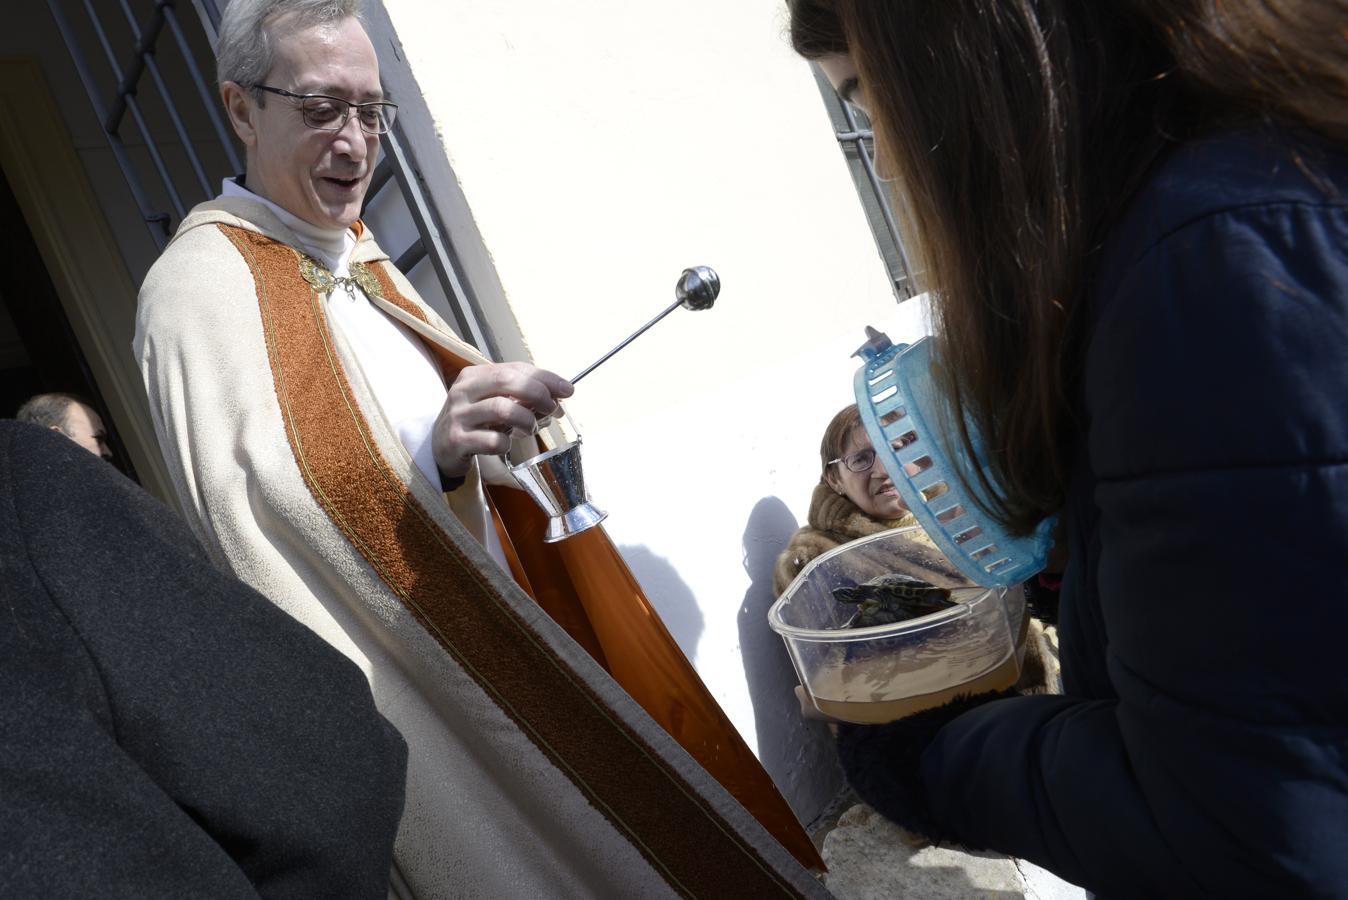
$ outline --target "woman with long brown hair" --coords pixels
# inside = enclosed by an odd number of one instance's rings
[[[1057,513],[1067,562],[1059,603],[1064,697],[980,697],[883,727],[840,727],[839,756],[860,795],[897,822],[929,836],[1020,855],[1107,896],[1348,896],[1348,681],[1337,661],[1348,626],[1348,6],[1341,0],[950,0],[788,0],[794,49],[819,64],[840,95],[870,115],[879,165],[889,177],[934,300],[937,375],[956,410],[984,435],[992,476],[976,478],[994,515],[1021,534]]]

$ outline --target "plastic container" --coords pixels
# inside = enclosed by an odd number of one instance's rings
[[[933,541],[972,583],[988,586],[1020,583],[1043,569],[1051,546],[1055,517],[1042,520],[1031,535],[1013,536],[984,512],[975,494],[961,482],[955,472],[988,471],[983,455],[981,436],[972,422],[967,423],[975,452],[972,461],[950,429],[952,415],[931,375],[931,339],[923,338],[910,345],[891,343],[885,334],[868,327],[868,340],[856,353],[864,362],[854,378],[854,391],[863,424],[881,463],[904,501]],[[905,465],[915,464],[921,471],[909,476]]]
[[[819,710],[833,718],[856,723],[876,723],[894,720],[950,701],[954,696],[1010,688],[1020,676],[1023,630],[1026,623],[1022,592],[969,584],[939,552],[915,537],[917,526],[893,530],[845,544],[811,561],[769,610],[769,626],[783,637],[800,681]],[[858,607],[835,600],[833,589],[858,584],[895,571],[950,589],[955,606],[920,618],[865,628],[845,628]]]

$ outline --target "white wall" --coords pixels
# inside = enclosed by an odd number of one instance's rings
[[[818,443],[831,416],[851,399],[851,379],[859,364],[849,356],[863,341],[862,325],[875,324],[897,341],[911,341],[925,332],[922,311],[915,301],[898,308],[891,302],[876,309],[840,311],[814,345],[790,357],[757,356],[759,367],[722,383],[719,392],[670,393],[665,406],[646,410],[602,432],[586,423],[585,465],[592,498],[611,515],[605,524],[666,622],[722,706],[751,745],[798,814],[808,823],[842,787],[826,730],[801,720],[792,689],[797,682],[781,639],[766,626],[766,614],[774,599],[771,568],[793,530],[805,523],[811,491],[819,476]]]
[[[804,821],[811,820],[840,784],[823,729],[801,724],[790,690],[795,681],[780,640],[766,627],[772,560],[804,516],[817,472],[817,442],[830,416],[851,399],[852,352],[862,341],[864,324],[888,324],[900,315],[810,72],[788,49],[780,4],[689,0],[674,5],[605,0],[573,5],[535,0],[490,4],[453,0],[384,0],[399,52],[414,75],[504,296],[535,362],[570,377],[671,302],[679,271],[696,263],[714,266],[724,280],[721,298],[711,312],[678,311],[583,381],[569,408],[583,429],[588,480],[596,503],[610,512],[606,526],[689,657]]]

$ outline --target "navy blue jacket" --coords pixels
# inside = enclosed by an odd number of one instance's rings
[[[1108,897],[1348,897],[1348,154],[1313,141],[1248,130],[1181,145],[1161,161],[1106,240],[1089,303],[1091,326],[1080,391],[1084,429],[1064,517],[1070,559],[1061,592],[1060,635],[1066,696],[1015,697],[978,705],[944,725],[920,754],[919,822],[940,835],[1026,858]],[[845,768],[881,809],[896,798],[876,772],[884,763],[873,739],[840,741]]]

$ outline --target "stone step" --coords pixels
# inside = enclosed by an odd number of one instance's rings
[[[1085,900],[1087,892],[1028,862],[993,853],[971,852],[950,847],[938,847],[886,820],[866,804],[857,803],[845,809],[833,825],[822,832],[822,855],[829,870],[822,880],[837,900],[890,900],[894,898],[918,898],[922,900],[970,900],[974,898],[996,898],[1000,900]]]

